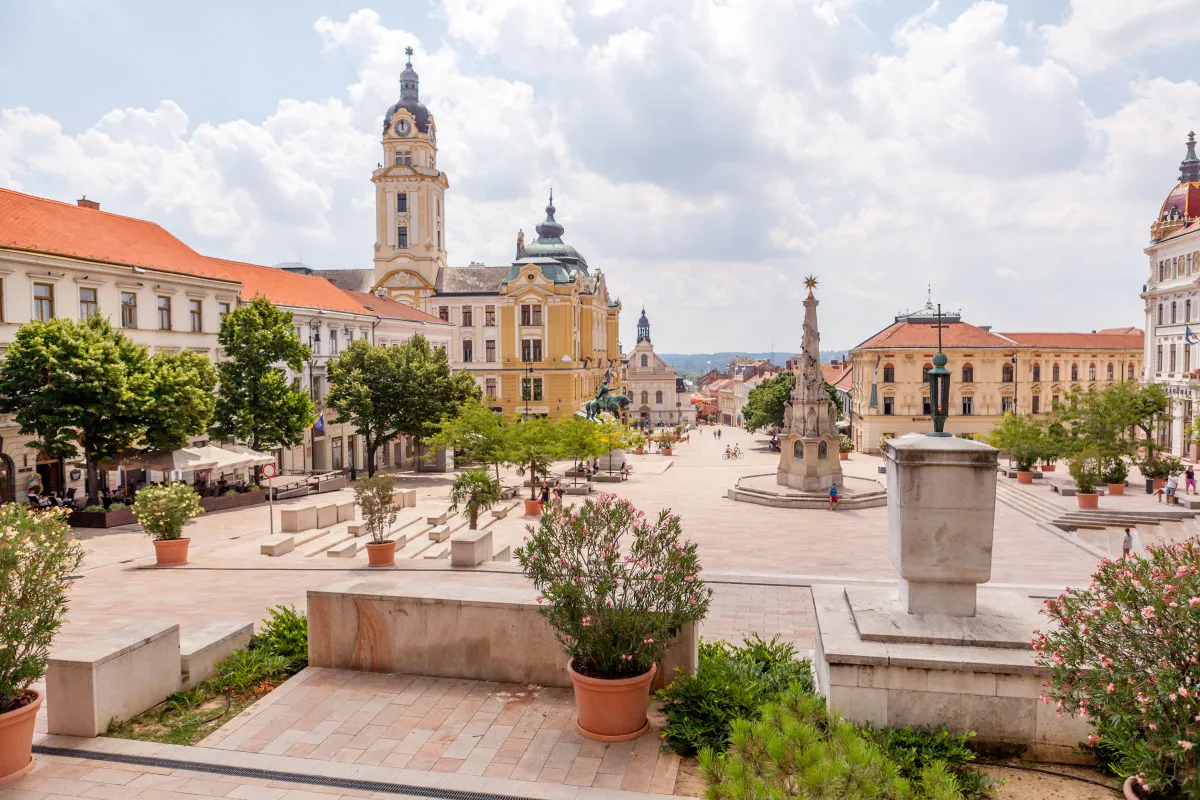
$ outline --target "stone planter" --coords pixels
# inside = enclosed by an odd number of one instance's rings
[[[1124,483],[1106,483],[1108,496],[1123,496],[1125,493],[1125,487]]]
[[[104,512],[94,512],[74,511],[69,514],[68,522],[72,527],[93,528],[106,528],[132,524],[136,521],[131,506],[116,506],[112,510]]]
[[[381,543],[370,543],[366,544],[369,566],[394,566],[395,562],[395,558],[396,542],[391,540]]]
[[[265,490],[233,494],[228,496],[200,497],[200,505],[207,512],[213,512],[245,507],[266,502],[268,493]]]
[[[660,453],[665,456],[669,456],[673,454],[672,447],[661,447]]]
[[[1135,787],[1137,784],[1137,776],[1130,776],[1125,781],[1122,788],[1123,796],[1128,800],[1142,800],[1141,796],[1136,792]]]
[[[639,737],[648,730],[647,712],[650,686],[658,667],[654,665],[644,674],[633,678],[608,680],[588,677],[577,673],[569,662],[568,672],[574,688],[577,710],[577,731],[589,739],[606,742],[628,741]]]
[[[1016,474],[1017,476],[1017,482],[1020,484],[1033,484],[1033,471],[1022,471],[1018,470]]]
[[[1048,472],[1054,472],[1056,468],[1056,464],[1045,464],[1045,463],[1040,466],[1041,471],[1045,473]]]
[[[643,455],[645,454],[645,450],[644,446],[640,446],[642,447],[637,447],[634,452],[639,455]]]
[[[173,566],[186,565],[188,561],[188,553],[190,538],[184,538],[163,540],[157,539],[153,541],[156,557],[156,565],[161,566]]]
[[[534,500],[524,499],[524,516],[540,516],[543,512],[543,504],[541,500]]]
[[[36,715],[42,704],[44,697],[43,693],[32,689],[26,692],[35,696],[33,701],[17,709],[0,715],[0,787],[8,783],[14,782],[29,772],[33,768],[32,745]]]
[[[847,461],[849,458],[849,452],[839,452],[839,460],[843,461]]]
[[[1078,508],[1082,510],[1092,510],[1098,508],[1098,499],[1099,495],[1096,493],[1076,493]]]

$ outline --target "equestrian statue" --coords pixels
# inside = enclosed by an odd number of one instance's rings
[[[585,403],[586,419],[595,420],[600,412],[608,412],[619,418],[620,412],[631,404],[631,399],[623,394],[611,394],[611,390],[606,381],[599,388],[594,399]]]

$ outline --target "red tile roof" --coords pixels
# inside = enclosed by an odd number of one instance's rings
[[[364,292],[348,291],[349,295],[369,312],[383,318],[398,319],[438,325],[452,327],[452,323],[444,321],[434,316],[397,301]]]
[[[0,188],[0,247],[13,249],[226,280],[236,280],[222,266],[199,254],[155,223]]]
[[[831,364],[822,364],[821,368],[824,380],[835,387],[846,388],[850,388],[852,370],[849,362],[840,362],[836,367]]]
[[[923,323],[896,322],[860,344],[855,349],[880,348],[936,348],[938,343],[937,331],[931,325]],[[1000,335],[970,324],[959,322],[950,322],[942,331],[942,342],[944,347],[999,348],[1012,348],[1015,342]]]
[[[1110,330],[1093,333],[1011,333],[1004,334],[1025,346],[1052,349],[1102,349],[1106,350],[1125,349],[1141,350],[1144,343],[1144,333],[1139,329],[1134,328],[1132,333],[1117,333]]]
[[[248,301],[257,296],[263,296],[275,305],[327,310],[366,315],[372,314],[347,293],[323,278],[242,262],[211,258],[209,260],[232,275],[242,283],[241,299]]]

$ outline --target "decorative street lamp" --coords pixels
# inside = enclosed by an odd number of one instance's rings
[[[525,419],[528,420],[530,415],[529,407],[529,403],[532,393],[532,377],[534,370],[532,358],[525,361],[526,367],[524,371],[526,376],[524,380],[523,393],[525,397]]]
[[[942,351],[942,330],[949,327],[942,324],[942,314],[939,302],[937,309],[937,316],[938,324],[933,326],[938,331],[938,352],[933,358],[933,368],[929,371],[928,375],[932,417],[934,425],[934,432],[929,435],[943,437],[953,435],[944,432],[944,427],[949,414],[949,396],[950,372],[945,367],[948,359]]]

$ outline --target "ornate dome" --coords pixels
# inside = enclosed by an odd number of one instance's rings
[[[520,255],[525,258],[553,258],[561,261],[569,266],[580,270],[587,274],[587,261],[574,247],[564,243],[561,238],[565,230],[564,226],[557,222],[554,217],[556,209],[553,203],[552,189],[546,210],[546,219],[535,228],[539,236],[534,242],[524,246]]]
[[[429,128],[430,114],[428,110],[419,100],[419,78],[412,65],[411,60],[413,49],[409,46],[405,51],[408,58],[405,68],[400,77],[401,91],[400,100],[389,108],[385,115],[383,133],[387,132],[391,121],[397,111],[403,108],[412,115],[417,130],[422,133],[428,133]]]
[[[1193,220],[1200,219],[1200,157],[1197,156],[1195,134],[1191,131],[1188,136],[1186,156],[1180,164],[1179,183],[1169,192],[1151,229],[1151,237],[1157,241],[1170,237],[1189,226]]]

